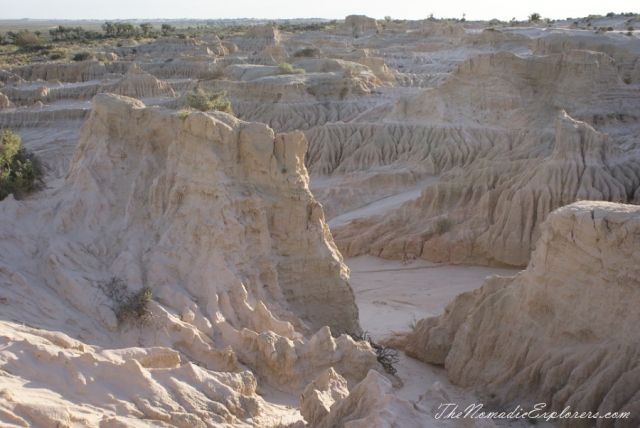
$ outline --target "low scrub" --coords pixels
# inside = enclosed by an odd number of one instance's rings
[[[10,194],[19,197],[27,193],[33,189],[36,182],[37,168],[34,156],[26,151],[21,145],[20,137],[9,130],[0,130],[0,200],[2,200]]]
[[[123,280],[115,277],[101,287],[103,291],[113,304],[111,308],[114,312],[120,329],[129,326],[144,326],[151,316],[151,314],[146,307],[152,296],[152,291],[150,287],[145,285],[136,292],[130,291]]]
[[[50,54],[49,58],[52,60],[64,60],[68,59],[69,55],[69,54],[68,50],[64,49],[56,49],[51,51],[50,50]]]
[[[341,61],[341,65],[343,72],[343,77],[346,78],[351,78],[357,76],[362,72],[366,69],[365,68],[357,63]]]
[[[371,337],[368,332],[364,332],[362,335],[354,334],[350,334],[351,338],[357,342],[367,341],[376,354],[378,363],[381,365],[386,372],[392,375],[396,375],[397,369],[393,366],[400,361],[399,360],[398,351],[391,347],[386,347],[375,342]]]
[[[93,54],[90,52],[79,52],[74,55],[72,59],[74,60],[72,61],[83,61],[93,59]]]
[[[453,223],[450,219],[446,218],[439,218],[435,223],[435,232],[439,235],[441,235],[449,231],[453,225]]]
[[[37,46],[42,46],[46,44],[46,41],[37,35],[25,30],[26,31],[19,32],[14,38],[13,43],[17,46],[23,48]]]
[[[188,107],[201,111],[206,111],[215,110],[227,113],[233,114],[230,103],[226,96],[226,91],[218,92],[210,92],[198,88],[194,90],[186,92],[185,97],[185,102]]]
[[[304,74],[306,70],[302,69],[294,69],[291,64],[285,62],[281,62],[283,63],[278,64],[278,74],[282,75],[291,74]]]
[[[318,48],[314,47],[306,47],[294,53],[293,57],[304,57],[315,58],[320,56],[321,52],[322,51]]]

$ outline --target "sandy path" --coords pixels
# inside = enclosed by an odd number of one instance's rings
[[[367,255],[345,260],[351,271],[351,285],[356,295],[356,299],[360,312],[360,319],[363,329],[369,332],[374,339],[380,339],[395,332],[407,331],[416,320],[441,314],[445,305],[460,293],[478,288],[485,277],[494,274],[509,276],[516,274],[520,270],[483,267],[455,266],[441,265],[423,260],[417,260],[410,264],[404,265],[398,261],[382,259]],[[448,383],[445,371],[440,367],[428,365],[402,355],[402,360],[398,367],[398,375],[404,384],[397,392],[400,397],[415,400],[436,381],[442,382],[447,388],[457,392],[460,398],[473,400],[474,396]]]
[[[376,340],[397,332],[409,330],[415,321],[422,318],[441,314],[444,310],[444,306],[460,293],[478,288],[486,276],[494,274],[505,276],[515,275],[521,269],[442,265],[419,259],[407,265],[397,261],[382,259],[367,255],[344,260],[351,270],[351,285],[356,295],[356,299],[360,312],[360,321],[363,328]],[[399,397],[415,401],[437,381],[441,382],[449,394],[452,401],[463,408],[470,404],[483,402],[475,394],[473,390],[460,388],[450,383],[444,369],[438,366],[426,364],[400,353],[400,361],[396,366],[402,385],[396,392]],[[526,420],[495,420],[496,425],[500,427],[522,428],[531,426]],[[553,425],[540,420],[536,426],[553,427]]]
[[[333,218],[327,222],[330,228],[347,224],[355,219],[368,217],[384,213],[401,206],[404,202],[418,198],[420,196],[422,189],[438,181],[438,177],[433,177],[422,181],[418,184],[401,193],[390,196],[371,203],[365,206],[348,212]]]

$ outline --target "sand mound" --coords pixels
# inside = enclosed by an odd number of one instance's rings
[[[640,339],[635,325],[639,315],[640,289],[637,238],[640,228],[640,207],[600,202],[578,202],[553,212],[544,224],[537,248],[527,269],[515,277],[489,277],[478,290],[460,295],[448,305],[443,316],[420,320],[413,332],[398,336],[389,342],[426,362],[444,364],[452,381],[462,386],[476,386],[482,395],[493,398],[493,405],[508,405],[525,400],[535,403],[544,402],[557,412],[570,405],[572,411],[631,412],[631,419],[617,419],[615,427],[632,427],[640,423]],[[593,421],[571,419],[563,421],[563,426],[581,427],[592,426]],[[612,420],[598,420],[596,427],[615,426]]]
[[[331,368],[307,386],[301,397],[301,413],[310,428],[348,427],[353,428],[380,428],[395,427],[420,428],[491,428],[496,426],[489,420],[438,420],[432,416],[438,414],[437,407],[442,403],[447,403],[451,401],[441,385],[437,383],[414,403],[396,396],[390,381],[378,372],[371,370],[363,381],[358,384],[349,392],[346,387],[346,381]]]

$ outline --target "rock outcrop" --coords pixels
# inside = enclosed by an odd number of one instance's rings
[[[464,419],[460,420],[436,419],[439,404],[452,402],[441,384],[437,383],[414,403],[396,396],[390,381],[378,372],[371,370],[363,381],[358,384],[349,392],[346,388],[346,381],[331,369],[329,369],[317,379],[308,385],[301,397],[301,413],[310,428],[328,428],[337,427],[360,428],[379,428],[396,427],[421,428],[495,428],[495,424],[490,420],[482,420]]]
[[[240,50],[250,52],[257,53],[263,50],[270,45],[279,45],[282,39],[279,31],[275,26],[269,25],[263,25],[261,26],[252,26],[247,29],[243,37],[233,39],[233,42],[237,45]]]
[[[358,313],[348,281],[348,271],[333,243],[320,206],[308,190],[308,178],[303,161],[307,143],[302,133],[275,134],[266,125],[242,122],[221,112],[211,115],[195,112],[183,120],[173,111],[145,107],[140,101],[111,94],[96,95],[91,116],[84,126],[64,185],[50,197],[20,203],[11,197],[0,204],[4,220],[0,229],[0,263],[12,308],[6,315],[38,327],[58,324],[66,311],[42,309],[39,316],[27,308],[35,296],[54,295],[53,303],[36,305],[69,307],[75,318],[91,320],[92,329],[81,332],[84,342],[108,347],[137,346],[170,348],[179,351],[181,361],[193,361],[210,371],[239,373],[249,369],[257,378],[282,391],[297,392],[329,366],[353,383],[360,381],[377,362],[368,344],[355,342],[345,334],[334,340],[328,327],[339,332],[359,331]],[[113,287],[123,283],[128,294],[150,286],[154,297],[148,306],[149,322],[135,328],[124,328],[113,311]],[[146,412],[142,403],[117,412],[129,417]],[[30,380],[30,364],[11,371],[18,379]],[[50,383],[46,386],[67,399],[70,393],[62,384]]]
[[[166,348],[131,348],[108,350],[86,345],[62,333],[30,328],[15,324],[2,322],[0,326],[0,354],[3,358],[2,367],[3,372],[0,393],[0,422],[16,426],[125,426],[146,427],[161,424],[186,428],[197,427],[260,425],[269,421],[269,406],[255,394],[257,383],[253,374],[248,371],[233,373],[216,373],[181,359],[179,352]],[[37,395],[29,392],[37,384]]]
[[[351,31],[354,35],[358,35],[374,33],[380,30],[380,27],[377,22],[374,18],[370,18],[364,15],[348,15],[345,19],[343,24],[344,28]]]
[[[1,93],[0,94],[0,110],[8,109],[13,108],[15,107],[14,103],[5,95]]]
[[[577,202],[553,212],[545,222],[536,250],[526,270],[514,277],[488,277],[478,290],[460,295],[447,306],[442,316],[418,321],[414,331],[394,338],[388,343],[404,348],[410,354],[426,362],[444,364],[452,381],[462,386],[475,386],[484,397],[494,397],[493,405],[521,404],[525,400],[535,403],[546,402],[549,410],[560,411],[570,405],[572,412],[631,412],[628,419],[606,420],[563,419],[560,426],[575,427],[633,427],[640,423],[640,337],[635,326],[639,317],[640,285],[639,256],[640,208],[636,206],[599,202]]]

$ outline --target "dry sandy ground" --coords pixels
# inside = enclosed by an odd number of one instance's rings
[[[407,331],[417,319],[439,315],[444,311],[444,306],[458,294],[478,288],[485,277],[495,274],[502,276],[513,276],[521,270],[515,269],[484,267],[442,265],[419,259],[405,265],[401,261],[386,260],[366,255],[345,260],[351,271],[351,285],[356,295],[356,299],[360,312],[361,325],[376,341],[394,332]],[[472,390],[457,387],[449,382],[444,368],[426,364],[400,353],[400,361],[396,366],[398,373],[394,383],[399,389],[395,390],[399,397],[414,401],[437,381],[441,382],[449,394],[452,401],[463,408],[472,403],[483,403]],[[501,421],[495,420],[496,425],[512,427],[531,427],[530,422],[523,420]],[[555,426],[540,420],[535,426],[548,427]]]

